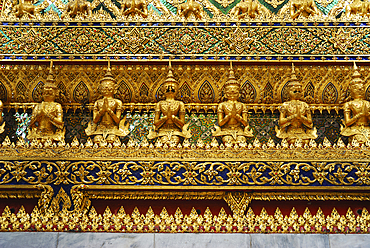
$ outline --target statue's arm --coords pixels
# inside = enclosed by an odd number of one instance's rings
[[[239,2],[230,12],[230,16],[238,16],[239,12]]]
[[[281,110],[280,111],[279,124],[281,128],[283,128],[291,124],[291,122],[295,117],[295,115],[293,115],[286,117],[286,111],[284,107],[282,106]]]
[[[245,127],[249,126],[248,119],[248,110],[247,110],[245,105],[243,104],[242,116],[240,117],[242,117],[240,121],[241,121],[241,122]]]
[[[306,115],[303,115],[301,116],[302,122],[305,126],[309,128],[313,128],[313,124],[312,119],[311,111],[308,105],[306,108]]]
[[[52,115],[51,114],[47,115],[47,116],[54,126],[55,126],[60,129],[63,129],[64,124],[63,121],[63,110],[60,104],[58,104],[54,107],[56,108]]]
[[[319,14],[320,12],[316,5],[316,4],[313,0],[312,3],[311,1],[312,5],[313,14]]]
[[[35,123],[36,122],[40,119],[40,115],[39,104],[37,104],[34,108],[32,112],[32,114],[30,123],[30,127],[33,127]]]
[[[102,115],[103,117],[104,112],[101,110],[99,110],[98,101],[96,101],[94,105],[93,114],[93,123],[98,124],[98,122],[100,122]]]
[[[169,117],[165,116],[161,118],[161,112],[160,103],[161,102],[157,103],[155,111],[154,125],[157,129],[161,127],[164,124],[168,118]]]
[[[354,115],[351,119],[351,111],[350,107],[348,103],[347,102],[344,106],[344,111],[345,125],[348,127],[354,124],[362,115],[361,113],[360,113],[356,115]]]
[[[172,117],[173,120],[176,125],[180,128],[182,128],[185,124],[185,106],[183,102],[181,102],[180,105],[179,113],[179,117],[175,116]]]
[[[296,11],[296,7],[294,3],[292,2],[290,6],[290,11],[292,19],[294,19],[298,17],[301,13],[301,12],[302,11],[300,7],[298,10],[298,6]]]
[[[290,9],[290,14],[293,19],[296,18],[295,7],[293,3],[291,2],[289,7]]]
[[[217,113],[218,117],[218,124],[221,128],[223,126],[230,120],[231,116],[230,114],[225,116],[225,114],[223,108],[223,104],[221,103],[218,107]]]
[[[148,9],[146,5],[145,1],[143,1],[143,5],[142,9],[143,9],[142,13],[146,18],[148,15]]]
[[[109,114],[112,118],[116,125],[118,125],[120,121],[121,117],[122,109],[122,102],[120,100],[116,100],[117,107],[116,108],[116,113],[109,108],[108,110],[107,110]]]

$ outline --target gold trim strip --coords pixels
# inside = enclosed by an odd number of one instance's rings
[[[225,195],[225,192],[210,192],[212,191],[204,192],[205,191],[199,192],[177,191],[176,192],[170,191],[172,192],[148,191],[121,191],[117,192],[111,191],[106,191],[86,190],[86,196],[90,199],[109,199],[120,200],[124,199],[137,200],[143,199],[144,200],[222,200]]]
[[[117,191],[95,190],[88,188],[86,191],[86,196],[90,199],[105,199],[120,200],[124,199],[137,200],[141,199],[142,200],[222,200],[227,195],[228,191],[201,191],[197,192],[191,191],[138,191]],[[247,193],[250,200],[259,200],[266,201],[277,200],[281,201],[292,200],[312,200],[316,201],[339,200],[366,201],[370,200],[370,193],[336,192],[329,191],[331,192],[259,192]]]
[[[14,189],[35,189],[35,186],[33,185],[21,185],[17,184],[19,185],[0,185],[0,192],[1,190]]]
[[[36,190],[24,191],[12,190],[11,190],[3,192],[4,191],[0,191],[0,198],[3,199],[27,199],[40,198],[41,196],[41,192]]]
[[[89,190],[205,190],[226,191],[230,191],[246,190],[244,191],[253,190],[272,190],[276,191],[281,190],[311,190],[316,192],[321,190],[338,191],[370,191],[370,186],[159,186],[155,185],[151,186],[133,185],[89,185]]]

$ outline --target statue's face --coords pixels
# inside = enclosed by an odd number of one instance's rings
[[[302,90],[302,85],[298,82],[293,82],[291,83],[290,84],[288,94],[289,94],[290,100],[299,100],[301,99],[303,95]]]
[[[356,82],[352,84],[350,90],[351,90],[351,94],[352,98],[357,99],[364,99],[365,90],[364,89],[363,83],[359,82]]]
[[[101,94],[105,97],[113,97],[113,96],[115,92],[115,83],[109,80],[104,80],[106,81],[101,82],[100,90]]]
[[[168,83],[165,83],[164,88],[164,93],[166,97],[175,97],[177,93],[178,87],[177,89],[177,84],[175,83],[171,83],[172,82]]]
[[[49,84],[45,84],[43,88],[43,96],[44,100],[54,100],[56,96],[57,90],[54,86]]]
[[[228,85],[227,87],[226,85],[225,92],[226,98],[229,100],[238,100],[239,96],[240,87],[237,85]]]

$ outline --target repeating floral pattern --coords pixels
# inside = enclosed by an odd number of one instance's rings
[[[270,207],[267,211],[264,207],[262,210],[250,207],[245,213],[231,214],[223,208],[217,210],[211,206],[206,208],[202,213],[195,208],[189,209],[178,207],[174,213],[165,207],[159,212],[154,212],[151,206],[147,210],[140,206],[135,206],[132,212],[121,206],[117,212],[107,206],[103,213],[98,213],[94,206],[80,211],[49,211],[50,207],[45,211],[44,206],[36,207],[31,212],[27,212],[23,206],[15,214],[7,205],[2,212],[0,223],[0,230],[6,232],[32,231],[41,232],[110,232],[133,233],[246,233],[305,233],[310,234],[315,233],[319,234],[326,233],[341,233],[345,234],[352,233],[357,234],[361,233],[368,234],[370,229],[369,213],[366,208],[361,208],[359,213],[350,207],[345,213],[339,213],[335,207],[328,212],[320,208],[316,209],[307,207],[302,214],[298,214],[296,209],[292,208],[289,212],[279,208],[274,209]],[[65,204],[71,202],[63,199]],[[310,198],[301,197],[306,201]]]
[[[276,161],[264,162],[187,162],[183,161],[173,162],[151,161],[111,161],[107,160],[83,161],[25,161],[0,161],[0,184],[27,184],[66,185],[89,184],[107,185],[111,184],[118,185],[166,185],[193,186],[197,185],[210,186],[246,186],[250,185],[269,186],[364,186],[370,185],[370,165],[366,162],[280,162]]]
[[[96,56],[100,54],[127,54],[131,55],[140,54],[149,54],[153,57],[166,54],[173,55],[208,55],[218,56],[235,55],[241,56],[270,55],[357,55],[369,53],[368,38],[370,29],[366,27],[333,27],[329,28],[323,27],[293,27],[265,26],[247,27],[243,26],[237,27],[230,26],[218,27],[202,27],[198,26],[188,27],[182,27],[170,26],[166,27],[154,26],[146,26],[94,27],[62,26],[38,27],[6,26],[0,27],[0,52],[6,54],[29,54],[50,55],[57,54],[92,55]]]

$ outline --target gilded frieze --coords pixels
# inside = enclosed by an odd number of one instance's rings
[[[108,55],[111,59],[147,61],[165,59],[169,56],[176,60],[224,60],[233,59],[242,61],[261,60],[273,61],[298,59],[299,61],[326,60],[349,60],[349,56],[358,56],[366,60],[369,53],[368,38],[370,28],[360,25],[339,26],[305,25],[294,26],[280,25],[266,25],[266,23],[255,23],[247,25],[238,25],[227,23],[203,26],[182,24],[173,26],[171,23],[154,25],[120,25],[84,25],[67,25],[60,23],[61,25],[0,25],[1,34],[0,45],[1,58],[7,60],[21,59],[32,60],[54,59],[59,60],[98,60],[105,59]]]
[[[123,162],[103,160],[83,161],[1,161],[1,184],[14,184],[23,183],[34,185],[40,184],[45,185],[78,185],[82,184],[101,185],[147,185],[156,188],[163,186],[204,186],[211,188],[215,186],[273,186],[277,188],[284,186],[315,186],[319,188],[323,186],[331,187],[340,186],[346,186],[350,189],[356,186],[370,186],[369,173],[370,168],[368,162],[334,162],[330,161],[304,162],[290,162],[269,160],[269,162],[240,161],[212,162],[187,162],[180,159],[176,162],[142,161],[128,161]]]

